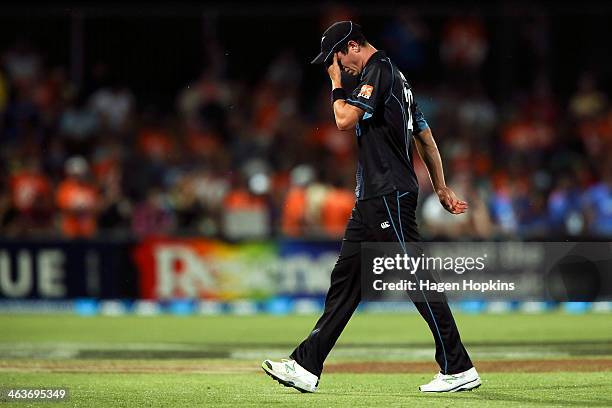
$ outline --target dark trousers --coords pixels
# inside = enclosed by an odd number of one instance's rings
[[[347,225],[340,254],[331,274],[331,283],[326,297],[324,311],[310,334],[291,354],[291,358],[311,373],[320,377],[324,362],[361,300],[361,242],[416,242],[420,241],[416,220],[417,193],[406,193],[394,192],[388,195],[361,201],[357,201]],[[468,370],[473,366],[466,350],[461,341],[457,327],[445,297],[438,296],[435,301],[414,301],[415,306],[421,315],[427,322],[435,340],[436,350],[435,357],[443,374],[453,374]],[[383,228],[385,222],[389,223],[389,227]]]

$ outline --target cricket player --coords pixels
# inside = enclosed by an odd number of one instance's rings
[[[419,242],[420,238],[416,222],[418,184],[412,162],[412,149],[414,145],[427,167],[434,189],[443,207],[452,214],[463,214],[468,208],[467,203],[457,198],[454,192],[446,186],[440,154],[428,125],[415,100],[411,87],[403,75],[389,58],[366,40],[360,26],[350,21],[342,21],[334,24],[325,31],[321,40],[321,52],[311,63],[325,64],[331,81],[333,110],[337,127],[341,130],[355,130],[359,149],[357,169],[356,203],[346,228],[339,257],[331,274],[331,284],[326,297],[324,311],[310,334],[292,353],[288,359],[278,362],[266,360],[262,363],[263,370],[283,385],[293,387],[303,392],[316,391],[326,358],[361,300],[361,242]],[[432,381],[418,388],[423,392],[454,392],[474,389],[481,385],[481,381],[462,342],[450,309],[446,301],[431,302],[425,299],[414,304],[427,322],[435,340],[436,350],[435,358],[441,369]],[[342,89],[341,70],[360,79],[360,83],[350,95]]]

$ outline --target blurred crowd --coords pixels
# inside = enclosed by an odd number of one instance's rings
[[[266,73],[255,83],[227,75],[222,64],[204,66],[201,75],[176,93],[176,108],[169,113],[144,104],[113,71],[112,62],[90,66],[92,80],[84,88],[73,85],[65,68],[48,66],[35,44],[19,43],[0,54],[0,235],[15,237],[50,237],[143,236],[177,234],[243,239],[277,236],[327,238],[340,237],[354,203],[355,134],[336,130],[330,110],[328,83],[304,83],[304,69],[311,69],[290,51],[283,51],[267,65]],[[543,71],[530,89],[517,91],[502,103],[492,102],[478,76],[491,44],[485,26],[476,18],[448,19],[440,34],[438,61],[446,72],[434,82],[413,83],[415,96],[434,133],[444,159],[447,183],[471,204],[468,213],[457,217],[445,213],[432,191],[424,165],[415,158],[420,184],[420,225],[425,238],[527,238],[612,237],[612,117],[612,109],[594,74],[585,72],[575,80],[575,92],[567,99],[555,94],[550,77]],[[377,47],[394,56],[408,78],[426,64],[425,46],[432,33],[414,16],[406,13],[387,26]],[[212,55],[223,52],[221,44],[208,50]]]

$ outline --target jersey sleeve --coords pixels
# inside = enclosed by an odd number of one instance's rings
[[[385,91],[382,85],[382,70],[379,64],[374,64],[365,71],[362,79],[351,95],[350,94],[346,101],[347,103],[364,110],[370,116],[373,114]]]
[[[418,134],[429,127],[424,115],[420,109],[417,102],[415,100],[411,107],[411,109],[413,120],[413,136]]]

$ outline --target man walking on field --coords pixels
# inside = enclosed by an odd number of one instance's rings
[[[441,158],[431,131],[415,100],[410,86],[404,76],[383,52],[374,48],[363,35],[360,26],[350,21],[342,21],[334,24],[326,30],[321,40],[321,52],[311,63],[326,64],[332,87],[332,104],[337,127],[341,130],[355,129],[359,150],[357,171],[356,202],[346,228],[339,257],[331,274],[331,284],[325,300],[325,310],[309,336],[292,352],[290,359],[277,362],[266,360],[262,363],[263,370],[283,385],[290,386],[304,392],[316,391],[326,358],[361,300],[361,242],[420,242],[416,219],[418,184],[412,161],[412,150],[414,145],[428,169],[433,187],[445,209],[454,215],[464,213],[468,207],[445,183]],[[429,302],[425,299],[414,302],[419,312],[429,325],[436,344],[436,360],[441,369],[431,382],[418,388],[423,392],[450,392],[470,390],[481,386],[481,381],[462,342],[450,309],[446,301]],[[341,70],[360,78],[360,83],[350,95],[344,91],[341,82]]]

